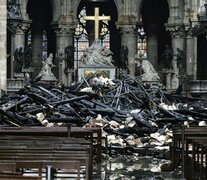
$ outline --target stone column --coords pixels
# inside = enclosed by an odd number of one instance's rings
[[[186,75],[189,77],[193,78],[193,68],[195,60],[195,55],[194,48],[193,48],[195,45],[195,39],[196,38],[192,37],[192,33],[191,29],[187,32],[186,41]]]
[[[186,36],[185,32],[185,28],[183,24],[167,24],[166,26],[166,30],[169,31],[172,39],[172,47],[175,55],[176,53],[176,49],[179,48],[183,50],[184,50],[185,46],[184,48],[185,34]]]
[[[157,36],[158,38],[157,24],[149,24],[147,27],[146,31],[147,33],[147,47],[148,45],[147,49],[148,49],[147,55],[148,59],[152,64],[155,67],[159,66],[158,65],[158,41]]]
[[[7,28],[7,11],[6,4],[7,4],[6,0],[1,0],[0,3],[0,89],[4,90],[5,92],[7,89],[7,66],[6,49],[6,42],[7,34],[6,36]]]
[[[56,51],[59,56],[60,53],[64,54],[65,47],[69,45],[73,45],[74,39],[73,41],[74,35],[74,30],[76,26],[74,25],[76,24],[59,24],[54,26],[56,34]],[[66,64],[64,60],[62,60],[61,65],[59,71],[59,81],[63,81],[61,82],[68,86],[71,85],[72,81],[72,74],[70,70],[70,72],[66,70]]]
[[[25,44],[25,35],[22,29],[20,28],[18,28],[14,36],[14,46],[13,46],[15,51],[16,48],[20,48],[20,47],[24,48]]]
[[[43,29],[41,27],[43,26],[40,24],[34,24],[34,26],[32,28],[32,43],[31,41],[32,45],[32,65],[34,69],[34,71],[32,75],[32,79],[36,78],[40,71],[42,67],[42,58],[41,60],[42,52],[42,40],[43,42],[42,37]]]
[[[171,90],[171,85],[172,87],[171,81],[171,77],[172,73],[168,72],[167,74],[166,72],[166,88],[167,90]]]
[[[18,27],[14,35],[14,50],[17,48],[23,47],[24,49],[25,45],[25,34],[29,28],[31,24],[31,21],[23,21],[20,27]]]
[[[184,51],[184,55],[186,53],[185,50],[186,47],[185,42],[185,38],[186,34],[185,32],[185,28],[183,24],[167,24],[166,26],[166,30],[168,30],[170,32],[172,40],[173,55],[173,59],[172,63],[174,72],[172,79],[172,89],[177,89],[180,83],[179,80],[179,70],[177,66],[177,60],[176,56],[177,52],[177,48],[179,48]],[[184,62],[185,63],[186,65],[186,62]],[[185,61],[185,59],[183,60]]]
[[[130,71],[130,75],[135,76],[135,58],[137,43],[136,28],[136,26],[134,25],[118,25],[121,31],[121,46],[127,46],[128,48],[128,67]]]

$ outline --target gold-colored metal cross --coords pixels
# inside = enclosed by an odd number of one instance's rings
[[[94,20],[95,22],[95,40],[99,38],[99,21],[110,20],[110,16],[99,16],[99,9],[100,8],[96,7],[94,13],[96,14],[93,16],[85,16],[84,19],[87,20]]]

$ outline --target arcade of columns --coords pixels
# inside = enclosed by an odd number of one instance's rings
[[[185,50],[186,54],[186,74],[196,80],[196,73],[197,69],[196,64],[196,38],[192,36],[189,18],[196,20],[198,5],[197,0],[168,0],[168,3],[170,12],[170,16],[166,25],[166,29],[170,32],[172,40],[172,48],[174,49],[179,48]],[[142,4],[145,0],[114,0],[118,10],[118,22],[115,23],[120,30],[121,36],[121,45],[127,46],[129,50],[128,57],[128,64],[131,75],[135,75],[135,66],[136,42],[137,42],[135,29],[139,19]],[[73,36],[76,23],[76,18],[75,16],[78,5],[80,1],[74,0],[51,0],[54,12],[53,15],[53,27],[56,33],[56,52],[61,52],[67,45],[73,45]],[[6,76],[7,66],[6,59],[6,0],[1,0],[0,3],[0,89],[6,90],[7,79]],[[26,12],[26,9],[28,0],[20,0],[23,20],[23,24],[22,28],[17,30],[13,36],[13,49],[25,46],[25,31],[30,27],[31,23]],[[33,66],[38,72],[42,65],[39,59],[41,54],[41,45],[42,41],[41,34],[41,27],[36,26],[32,33],[33,41],[32,39]],[[157,52],[158,42],[156,36],[156,27],[154,27],[154,31],[149,31],[148,38],[148,58],[156,68],[158,62],[158,57]],[[59,73],[59,80],[60,80],[67,85],[71,84],[70,73],[66,77],[65,73]],[[189,13],[189,10],[194,10],[193,13]],[[64,68],[64,61],[63,63],[63,70]]]

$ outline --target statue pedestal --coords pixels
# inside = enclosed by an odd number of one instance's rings
[[[90,76],[95,73],[99,73],[101,75],[106,75],[106,77],[108,77],[110,79],[114,79],[116,75],[116,68],[114,67],[101,67],[85,66],[80,66],[82,67],[78,67],[78,80],[80,81],[82,77],[86,77],[85,78],[89,76]]]

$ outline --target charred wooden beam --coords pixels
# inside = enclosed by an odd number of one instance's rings
[[[82,99],[87,99],[88,97],[88,95],[84,95],[82,96],[73,98],[65,100],[64,100],[57,102],[52,102],[52,104],[56,107],[60,105],[62,105],[70,103],[77,101],[84,100]]]

